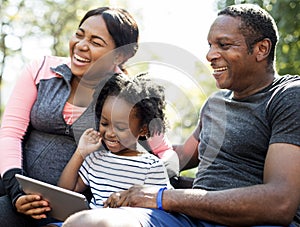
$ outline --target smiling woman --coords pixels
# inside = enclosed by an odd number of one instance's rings
[[[70,58],[65,58],[54,56],[47,56],[35,61],[28,65],[17,82],[16,86],[6,106],[2,121],[0,140],[0,153],[1,157],[0,172],[7,195],[0,196],[0,221],[2,225],[13,226],[34,226],[43,222],[47,222],[46,214],[51,208],[48,203],[37,195],[25,195],[14,176],[17,172],[52,184],[56,184],[63,168],[71,157],[75,150],[80,136],[86,128],[96,128],[95,124],[94,107],[95,102],[94,98],[95,89],[101,79],[109,77],[116,72],[121,72],[122,64],[136,53],[139,32],[136,22],[126,10],[117,8],[101,7],[90,11],[83,17],[75,34],[70,41]],[[162,142],[163,150],[174,153],[166,143]],[[176,165],[174,172],[179,171]],[[17,213],[26,214],[22,216]]]
[[[102,15],[98,16],[93,16],[86,19],[80,26],[73,37],[71,38],[69,46],[70,46],[71,68],[73,75],[81,78],[84,74],[90,67],[93,64],[100,58],[104,56],[116,48],[115,42],[109,33]],[[107,65],[104,65],[104,72],[113,71],[115,66],[112,62],[107,62]]]

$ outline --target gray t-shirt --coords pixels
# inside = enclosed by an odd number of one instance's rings
[[[199,138],[199,157],[201,161],[199,165],[198,170],[194,184],[194,188],[202,188],[208,190],[220,190],[248,186],[263,183],[263,177],[264,163],[269,145],[273,143],[288,143],[300,146],[300,76],[276,76],[272,84],[266,88],[255,94],[245,98],[237,100],[233,98],[233,92],[226,90],[222,90],[217,92],[210,97],[204,105],[200,113],[200,118],[198,127],[194,133],[195,138]]]

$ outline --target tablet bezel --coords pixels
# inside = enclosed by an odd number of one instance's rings
[[[48,215],[58,220],[63,221],[72,214],[82,210],[86,210],[89,209],[88,202],[85,196],[79,193],[40,181],[20,174],[16,174],[15,176],[21,186],[23,190],[26,194],[37,194],[42,196],[44,200],[49,201],[51,210]]]

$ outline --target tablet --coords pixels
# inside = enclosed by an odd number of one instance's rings
[[[37,194],[42,196],[44,200],[49,201],[51,210],[48,215],[61,221],[63,221],[72,214],[79,211],[89,209],[88,202],[85,196],[79,193],[59,187],[28,177],[18,174],[15,175],[23,190],[27,194]]]

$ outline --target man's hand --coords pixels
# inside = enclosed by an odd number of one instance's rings
[[[154,187],[135,185],[128,189],[129,190],[113,193],[111,195],[104,203],[104,207],[117,208],[115,207],[125,206],[136,207],[153,208],[157,208],[156,199],[159,188],[158,187]]]

